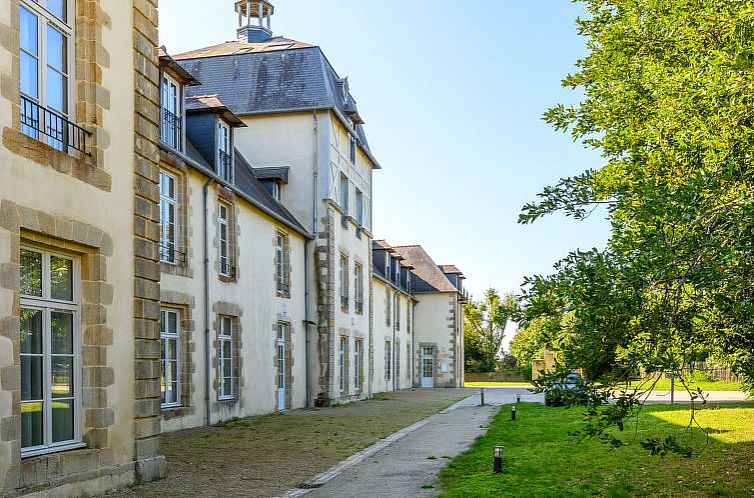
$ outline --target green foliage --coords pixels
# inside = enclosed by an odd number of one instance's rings
[[[577,21],[579,33],[586,37],[588,53],[562,84],[582,91],[585,97],[575,106],[557,105],[545,114],[545,121],[602,154],[603,166],[545,188],[538,201],[525,205],[519,221],[527,224],[556,211],[581,220],[596,212],[606,214],[613,228],[606,248],[574,252],[558,263],[553,275],[528,278],[523,299],[525,325],[540,316],[561,322],[553,344],[563,352],[565,364],[583,366],[587,377],[614,381],[627,378],[641,365],[649,371],[673,371],[706,354],[731,366],[749,392],[754,392],[754,186],[754,6],[750,0],[582,0],[589,15]]]
[[[547,345],[551,345],[559,329],[559,321],[550,317],[545,316],[541,316],[533,319],[525,326],[519,329],[515,336],[511,339],[510,346],[511,354],[515,357],[518,363],[523,368],[530,368],[534,359],[539,359],[543,357],[544,349]]]
[[[507,323],[517,307],[517,299],[511,294],[507,294],[501,297],[495,289],[489,288],[481,301],[471,300],[464,306],[464,337],[465,371],[470,372],[491,372],[497,370],[498,364],[498,359]]]

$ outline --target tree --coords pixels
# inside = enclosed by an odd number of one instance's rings
[[[496,370],[498,357],[504,336],[505,328],[517,305],[516,297],[511,294],[506,294],[501,298],[497,290],[491,288],[486,291],[484,298],[478,301],[470,300],[464,307],[464,338],[465,368],[467,372],[490,372]]]
[[[559,263],[554,274],[527,279],[523,318],[571,316],[569,326],[560,329],[557,339],[569,344],[567,361],[584,364],[593,376],[623,378],[639,366],[656,371],[674,371],[702,352],[728,364],[742,377],[745,388],[754,393],[754,185],[754,6],[750,0],[583,0],[589,16],[577,21],[579,33],[587,38],[588,55],[577,63],[577,71],[564,80],[564,86],[583,89],[584,99],[576,106],[558,105],[545,114],[546,121],[602,154],[604,165],[544,189],[538,201],[525,205],[519,221],[527,224],[556,210],[582,220],[604,206],[613,230],[605,250],[575,251]]]
[[[546,346],[551,344],[559,329],[559,321],[551,318],[542,316],[535,318],[526,326],[519,329],[515,336],[511,339],[510,348],[511,354],[515,357],[519,366],[531,368],[534,359],[542,358]]]

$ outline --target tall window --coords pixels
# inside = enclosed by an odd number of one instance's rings
[[[162,365],[161,378],[161,403],[163,407],[180,406],[180,347],[179,314],[177,310],[171,310],[163,309],[161,312],[161,338],[162,344],[161,361]]]
[[[173,264],[177,264],[178,260],[177,255],[177,237],[176,226],[177,202],[176,181],[175,177],[161,170],[159,179],[160,199],[160,260],[167,263]]]
[[[362,192],[357,189],[355,193],[355,217],[359,225],[362,226],[364,221],[364,196]]]
[[[391,354],[392,350],[392,346],[390,341],[385,341],[384,352],[384,374],[385,380],[390,380],[391,378],[392,364],[391,366],[392,361]]]
[[[172,78],[168,74],[163,74],[161,91],[162,123],[161,136],[163,143],[177,150],[182,150],[182,105],[181,86]]]
[[[288,295],[290,291],[290,276],[289,253],[289,247],[288,236],[279,232],[276,235],[276,283],[278,295]]]
[[[401,302],[400,295],[396,295],[395,304],[395,324],[396,330],[400,330],[401,316]]]
[[[356,146],[357,144],[356,139],[354,136],[350,136],[349,145],[349,159],[351,163],[351,164],[355,165],[356,161]]]
[[[355,312],[362,315],[364,311],[364,275],[363,266],[357,262],[354,267],[354,294]]]
[[[21,273],[20,290],[21,438],[22,456],[30,456],[79,446],[81,439],[81,388],[79,292],[78,261],[68,257],[36,249],[22,248],[20,253]]]
[[[392,312],[391,308],[392,300],[391,292],[388,287],[385,291],[385,317],[386,325],[389,326],[391,325],[391,316]]]
[[[348,274],[349,260],[347,255],[341,254],[340,263],[340,288],[341,308],[348,308],[349,304],[349,278]]]
[[[227,182],[232,182],[232,167],[231,144],[231,138],[230,129],[228,125],[221,121],[218,124],[218,134],[217,138],[218,144],[217,172],[221,179]]]
[[[219,398],[222,400],[233,399],[234,395],[233,380],[234,382],[233,371],[233,318],[224,316],[219,319],[220,328],[218,335],[219,350],[218,361],[220,373],[220,377]]]
[[[231,229],[230,225],[231,219],[230,214],[231,206],[220,201],[218,205],[218,253],[219,275],[227,277],[234,277],[233,260],[231,252],[232,248],[231,241]]]
[[[356,339],[354,347],[354,386],[357,391],[360,391],[362,388],[362,369],[363,347],[363,339]]]
[[[385,277],[389,282],[391,279],[391,268],[392,270],[390,254],[387,251],[385,254]]]
[[[344,213],[349,214],[349,182],[347,176],[341,173],[340,178],[340,197],[339,202],[342,209]]]
[[[394,352],[395,362],[395,378],[398,383],[400,379],[400,367],[401,363],[400,358],[401,360],[400,342],[396,340]]]
[[[73,51],[73,22],[68,18],[74,3],[64,0],[22,0],[19,9],[20,33],[20,56],[21,128],[22,132],[34,138],[40,139],[40,134],[46,136],[46,142],[52,147],[65,151],[68,146],[75,146],[74,142],[77,128],[68,121],[70,107],[72,55]],[[83,144],[77,149],[82,150]]]
[[[339,358],[339,365],[340,375],[339,384],[340,392],[343,393],[346,391],[347,385],[347,375],[348,339],[347,337],[341,337],[340,341]]]

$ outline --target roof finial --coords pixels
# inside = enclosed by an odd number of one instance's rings
[[[267,0],[238,0],[235,4],[235,10],[238,15],[238,23],[237,36],[240,41],[248,43],[255,43],[267,41],[272,37],[271,24],[271,17],[274,13],[274,6]]]

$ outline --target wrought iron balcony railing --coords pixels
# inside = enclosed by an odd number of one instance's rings
[[[169,244],[167,245],[159,245],[160,261],[162,262],[177,265],[182,265],[186,263],[186,255],[182,252],[179,251],[173,246]]]
[[[86,142],[91,133],[72,122],[62,115],[43,106],[31,99],[22,95],[20,99],[20,105],[21,131],[29,137],[44,141],[53,148],[68,153],[72,149],[87,155]],[[41,136],[47,139],[42,140]]]
[[[181,117],[162,107],[162,127],[161,136],[163,143],[177,150],[182,150],[182,121]]]

